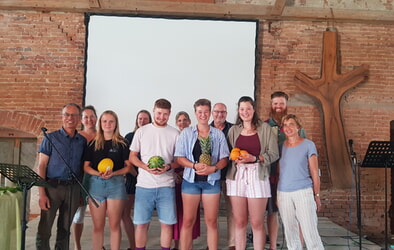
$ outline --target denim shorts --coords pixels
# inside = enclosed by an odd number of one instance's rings
[[[199,195],[200,194],[215,194],[220,193],[221,187],[220,180],[215,181],[215,182],[214,186],[205,181],[199,181],[192,183],[189,182],[183,179],[182,184],[182,193]]]
[[[105,202],[108,199],[128,199],[126,192],[123,175],[118,175],[108,179],[103,179],[98,176],[91,176],[90,181],[89,191],[92,197],[97,201],[101,203]]]
[[[146,188],[142,188],[137,186],[136,189],[134,209],[134,216],[133,218],[134,224],[139,225],[150,223],[154,208],[157,210],[158,216],[160,222],[169,225],[174,225],[177,221],[176,214],[175,191],[175,187]]]

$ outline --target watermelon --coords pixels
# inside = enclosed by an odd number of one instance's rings
[[[148,161],[149,168],[152,169],[164,168],[163,164],[165,164],[165,163],[162,157],[158,156],[152,156]]]

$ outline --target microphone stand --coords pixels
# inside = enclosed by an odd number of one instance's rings
[[[86,189],[77,177],[75,173],[70,166],[58,149],[49,137],[46,132],[47,132],[47,128],[43,127],[41,129],[43,133],[44,136],[55,150],[65,164],[68,170],[70,180],[75,180],[84,192],[92,201],[94,205],[95,205],[98,209],[99,205],[96,201]],[[69,188],[69,205],[68,209],[69,217],[68,215],[69,220],[68,222],[71,227],[71,220],[72,222],[71,213],[71,207],[72,185],[70,185]],[[67,245],[69,245],[70,226],[69,228],[68,226],[67,233],[68,237],[67,238]]]
[[[356,154],[353,150],[353,141],[351,138],[349,141],[351,159],[351,163],[352,169],[355,175],[356,191],[356,196],[357,206],[356,204],[357,210],[357,224],[359,236],[359,249],[361,250],[362,248],[362,225],[361,220],[362,222],[361,211],[361,207],[360,178],[360,169],[358,164]]]

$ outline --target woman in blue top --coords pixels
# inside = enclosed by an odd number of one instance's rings
[[[300,226],[308,249],[324,249],[317,227],[318,220],[316,211],[320,211],[321,205],[319,191],[320,193],[320,179],[318,169],[317,151],[314,143],[307,139],[302,138],[299,134],[302,127],[298,118],[292,114],[288,114],[282,118],[282,124],[286,135],[286,139],[283,144],[281,157],[279,163],[279,167],[280,171],[277,196],[279,212],[284,225],[286,242],[288,249],[298,250],[303,248],[301,242],[299,235],[299,224]]]
[[[220,169],[227,166],[229,151],[225,136],[221,130],[212,127],[208,124],[211,114],[211,102],[206,99],[198,99],[194,105],[195,114],[197,121],[197,125],[183,129],[178,139],[176,147],[175,156],[179,164],[184,167],[182,187],[182,192],[183,208],[184,212],[180,240],[182,250],[190,250],[192,247],[192,232],[201,199],[204,209],[204,216],[207,229],[207,242],[210,250],[217,250],[218,246],[218,229],[217,222],[220,194]],[[199,159],[203,152],[204,145],[200,145],[203,138],[206,142],[207,138],[210,143],[209,147],[211,162],[207,163],[199,162]]]

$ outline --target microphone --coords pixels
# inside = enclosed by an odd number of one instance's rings
[[[353,144],[353,140],[351,139],[349,140],[350,154],[353,155],[354,155]]]
[[[47,130],[47,128],[43,127],[41,129],[44,135],[46,134]]]

